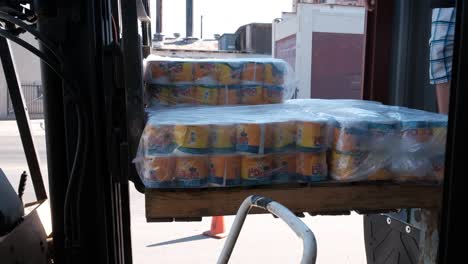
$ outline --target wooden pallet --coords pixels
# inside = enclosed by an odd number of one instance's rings
[[[388,212],[400,208],[421,208],[436,209],[440,207],[442,199],[442,186],[435,184],[426,184],[406,183],[402,184],[385,182],[363,182],[361,183],[321,183],[310,185],[292,185],[222,188],[184,189],[147,189],[145,193],[146,205],[146,217],[148,222],[170,221],[177,220],[195,220],[205,216],[228,215],[235,215],[242,201],[250,195],[258,195],[270,198],[282,204],[294,212],[300,213],[304,212],[327,215],[345,214],[351,211],[366,213]],[[265,211],[253,209],[251,213],[265,213]]]

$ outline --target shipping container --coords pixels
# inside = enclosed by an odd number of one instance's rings
[[[272,44],[273,56],[287,61],[295,69],[298,86],[298,98],[322,98],[326,99],[339,98],[357,99],[361,97],[362,71],[364,48],[365,11],[364,7],[333,5],[323,5],[303,3],[298,3],[296,12],[283,13],[282,19],[276,19],[273,23],[272,36],[273,40]]]

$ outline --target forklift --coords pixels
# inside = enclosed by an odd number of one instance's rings
[[[151,53],[151,30],[149,0],[56,1],[52,0],[0,0],[0,56],[17,121],[30,174],[22,173],[18,191],[14,190],[0,170],[0,263],[132,263],[129,188],[134,188],[143,193],[147,192],[132,163],[145,122],[142,71],[142,60]],[[459,253],[453,248],[459,236],[461,206],[457,208],[455,196],[463,194],[461,179],[463,175],[455,173],[463,170],[463,138],[465,130],[467,104],[462,104],[468,84],[468,68],[468,2],[459,0],[456,4],[457,13],[446,161],[440,217],[432,215],[432,228],[440,230],[431,247],[422,247],[415,232],[408,232],[408,227],[423,233],[428,224],[422,220],[425,211],[401,209],[392,214],[380,214],[383,210],[363,210],[358,212],[365,215],[365,232],[368,263],[452,263],[458,263]],[[424,82],[425,70],[420,51],[428,32],[419,28],[428,15],[423,11],[427,1],[385,0],[374,0],[372,12],[367,13],[365,60],[363,83],[363,99],[425,109],[429,109],[418,93],[427,87],[414,88]],[[49,193],[46,192],[30,130],[29,116],[24,103],[9,42],[14,42],[40,58],[45,101],[44,106],[49,187]],[[28,176],[32,180],[37,202],[23,205],[21,198]],[[40,44],[39,50],[17,36],[27,32],[32,34]],[[397,258],[380,258],[374,253],[381,252],[398,252]],[[250,197],[248,209],[262,199]],[[411,248],[400,242],[406,239],[417,243]],[[379,234],[396,233],[391,240]],[[256,204],[267,210],[269,202]],[[426,223],[419,227],[413,221]]]

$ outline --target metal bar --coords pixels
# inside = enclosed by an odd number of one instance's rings
[[[151,23],[151,20],[148,13],[144,3],[143,4],[143,0],[136,0],[136,5],[137,17],[140,21],[144,22],[148,22]]]
[[[39,201],[47,199],[47,195],[42,177],[38,155],[34,145],[34,141],[31,132],[30,120],[27,108],[25,104],[19,78],[18,78],[14,61],[10,45],[5,38],[1,37],[0,40],[0,57],[10,97],[14,110],[20,135],[29,169],[36,197]]]
[[[268,211],[283,220],[296,234],[303,242],[303,250],[302,259],[300,263],[305,264],[315,263],[317,252],[317,246],[315,237],[312,231],[296,216],[288,209],[281,204],[264,197],[254,195],[247,197],[241,205],[236,216],[232,227],[217,263],[220,264],[228,263],[229,260],[247,215],[252,207],[257,207]]]
[[[434,87],[429,82],[429,46],[427,43],[430,38],[431,30],[431,5],[430,1],[417,1],[395,0],[395,8],[391,55],[390,72],[390,97],[389,104],[421,109],[429,111],[437,111]]]
[[[65,192],[68,181],[68,174],[66,158],[66,147],[64,113],[62,80],[43,62],[41,62],[41,77],[44,89],[44,108],[45,130],[47,157],[47,162],[50,202],[52,225],[53,232],[54,260],[55,263],[66,263],[66,259],[64,229],[64,208]],[[54,41],[60,38],[58,27],[60,23],[57,19],[57,13],[53,1],[38,1],[37,9],[38,11],[38,29],[42,35]],[[40,44],[41,51],[51,56],[50,52],[44,45]]]
[[[124,79],[125,90],[126,94],[127,134],[130,152],[128,158],[128,164],[132,164],[132,159],[136,156],[138,146],[140,138],[144,125],[144,106],[143,101],[142,64],[141,43],[138,34],[138,26],[135,22],[137,15],[137,7],[135,1],[121,1],[122,19],[122,41],[123,53]],[[144,186],[136,171],[133,166],[130,172],[130,179],[134,182],[136,189],[143,193],[144,191]]]
[[[365,59],[363,76],[362,99],[378,101],[384,103],[388,103],[390,95],[390,65],[391,57],[393,17],[395,1],[375,0],[375,4],[373,11],[367,12],[367,16],[365,38]]]

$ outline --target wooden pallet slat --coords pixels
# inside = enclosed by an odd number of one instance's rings
[[[258,195],[268,197],[282,204],[294,212],[305,212],[323,214],[350,211],[369,211],[382,212],[389,211],[399,208],[439,208],[441,203],[442,186],[434,184],[399,183],[362,182],[364,183],[325,183],[308,186],[295,185],[291,186],[265,186],[253,188],[238,187],[232,188],[177,189],[147,189],[145,194],[146,204],[146,218],[150,222],[163,218],[191,218],[221,215],[235,215],[242,201],[250,195]],[[264,213],[264,211],[253,209],[251,213]]]

